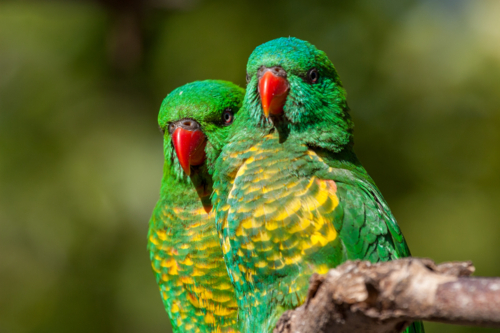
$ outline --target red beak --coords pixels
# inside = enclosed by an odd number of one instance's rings
[[[205,156],[206,136],[199,130],[190,131],[180,127],[179,127],[172,133],[172,140],[179,162],[185,173],[189,176],[191,170],[190,166],[195,165],[201,165],[205,160]]]
[[[264,74],[259,81],[259,91],[262,105],[265,117],[268,118],[270,114],[275,115],[279,115],[283,114],[283,107],[286,101],[289,89],[289,85],[288,81],[284,78],[280,76],[275,75],[271,70],[267,70]]]

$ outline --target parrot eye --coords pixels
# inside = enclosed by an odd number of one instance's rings
[[[232,110],[229,108],[223,112],[222,119],[224,125],[229,125],[233,122],[234,116]]]
[[[307,74],[309,82],[312,83],[317,83],[319,79],[319,74],[316,68],[312,68],[314,69],[309,70],[308,74]]]

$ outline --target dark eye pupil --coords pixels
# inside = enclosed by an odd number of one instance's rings
[[[315,83],[318,81],[319,75],[320,74],[318,74],[316,69],[311,69],[313,70],[310,70],[309,74],[309,78],[310,82]]]
[[[232,112],[228,110],[223,113],[223,117],[222,118],[224,122],[226,125],[232,123],[233,117],[233,116]]]

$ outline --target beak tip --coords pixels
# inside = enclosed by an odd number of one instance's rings
[[[178,155],[179,163],[181,167],[185,174],[189,176],[191,170],[189,160],[188,160],[184,158],[180,158]]]
[[[263,108],[263,111],[265,118],[269,118],[269,109],[267,108]]]

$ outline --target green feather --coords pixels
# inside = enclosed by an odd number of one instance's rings
[[[238,112],[243,98],[244,90],[231,83],[223,81],[202,81],[191,83],[176,89],[169,94],[162,103],[158,119],[159,125],[164,135],[164,146],[165,162],[160,197],[150,221],[148,236],[148,247],[153,268],[165,308],[170,317],[174,332],[232,332],[236,331],[237,311],[237,304],[233,288],[223,260],[218,236],[215,229],[213,212],[207,213],[210,209],[210,195],[212,191],[212,179],[213,165],[228,138],[229,126],[225,126],[222,121],[223,112],[229,108],[234,113]],[[207,158],[203,165],[192,169],[191,176],[186,176],[181,167],[174,150],[168,128],[168,124],[185,118],[193,119],[198,122],[207,139],[205,151]]]
[[[278,318],[285,310],[294,308],[305,301],[309,276],[316,271],[324,272],[349,259],[362,259],[374,262],[396,259],[410,255],[406,242],[382,195],[353,152],[352,122],[346,100],[346,94],[336,70],[326,54],[307,42],[292,38],[280,38],[259,46],[250,56],[247,67],[249,81],[241,111],[231,130],[229,143],[224,147],[215,165],[213,202],[216,213],[216,226],[222,241],[225,261],[234,284],[240,312],[240,330],[246,332],[271,332]],[[265,119],[258,90],[258,70],[263,66],[268,67],[279,66],[287,73],[286,78],[290,87],[284,107],[284,116]],[[314,68],[320,76],[316,83],[308,82],[307,73]],[[421,323],[415,323],[407,332],[424,332]]]

